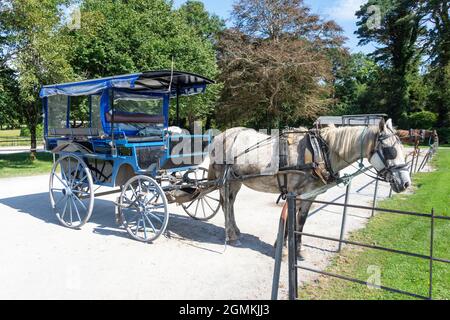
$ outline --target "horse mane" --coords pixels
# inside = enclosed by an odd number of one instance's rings
[[[378,126],[372,126],[366,127],[362,126],[342,127],[329,126],[321,130],[321,135],[327,143],[329,147],[330,159],[334,170],[346,168],[349,163],[353,163],[361,157],[361,146],[363,149],[363,157],[367,157],[370,152],[375,146],[376,137],[379,133],[380,130]]]

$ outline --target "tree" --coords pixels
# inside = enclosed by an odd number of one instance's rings
[[[213,43],[216,43],[219,33],[225,29],[225,21],[216,15],[210,14],[205,8],[203,2],[193,0],[189,0],[181,6],[178,11],[181,16],[186,22],[187,24],[193,28],[199,36]]]
[[[380,75],[380,68],[373,59],[362,53],[357,53],[349,56],[343,60],[341,70],[337,73],[334,86],[335,90],[336,107],[331,112],[336,115],[349,114],[376,113],[380,112],[378,104],[374,106],[374,101],[379,101],[378,99],[374,99],[374,95],[380,94],[376,90]]]
[[[424,9],[427,21],[432,26],[428,32],[428,53],[431,59],[431,64],[430,68],[429,79],[432,83],[432,93],[430,99],[432,106],[429,107],[438,113],[438,119],[437,123],[438,127],[450,127],[450,10],[450,4],[448,1],[436,0],[427,0]]]
[[[219,43],[219,63],[222,71],[220,78],[224,83],[218,115],[222,123],[235,125],[240,124],[269,128],[304,122],[311,119],[321,112],[330,101],[333,78],[330,50],[338,48],[343,44],[342,30],[333,21],[323,21],[316,15],[311,14],[309,8],[305,6],[302,0],[284,0],[280,1],[260,0],[242,0],[235,3],[232,15],[235,27],[224,32]]]
[[[374,41],[379,46],[371,55],[385,68],[384,73],[389,80],[385,83],[389,86],[384,90],[388,95],[380,103],[380,109],[388,110],[395,121],[399,121],[407,112],[411,111],[411,82],[417,76],[418,64],[423,53],[419,42],[426,33],[426,27],[423,22],[422,1],[406,0],[369,0],[356,14],[359,19],[357,34],[360,39],[360,44],[364,45]],[[374,5],[381,11],[381,20],[379,25],[375,26],[370,23],[374,14]]]
[[[36,126],[40,122],[42,108],[39,96],[40,87],[44,84],[66,81],[72,79],[74,75],[67,59],[70,47],[67,40],[60,31],[64,27],[61,23],[63,15],[63,5],[69,1],[59,0],[7,0],[4,8],[0,13],[0,33],[4,38],[2,50],[5,59],[12,68],[17,76],[17,81],[19,90],[20,112],[23,116],[31,133],[31,158],[35,159],[36,139]]]
[[[213,22],[202,30],[195,29],[200,22],[208,19],[207,13],[194,2],[187,4],[178,11],[172,9],[171,2],[164,0],[149,1],[145,0],[84,0],[81,4],[81,28],[70,32],[73,48],[71,63],[75,71],[84,78],[92,78],[134,72],[163,69],[171,69],[173,64],[175,69],[198,73],[214,79],[218,72],[214,47],[213,43],[210,38],[214,31]],[[182,105],[181,116],[187,119],[192,129],[194,121],[201,120],[212,112],[217,93],[215,87],[208,90],[206,97],[192,100],[189,104],[183,100]],[[200,101],[205,104],[191,104]]]
[[[15,78],[14,73],[5,63],[0,62],[0,130],[5,126],[11,128],[16,128],[20,123],[20,115],[18,111],[18,87],[17,82]]]

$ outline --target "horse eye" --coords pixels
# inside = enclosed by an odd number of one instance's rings
[[[383,149],[383,154],[386,160],[393,160],[397,158],[397,152],[396,148],[392,147],[386,147],[384,148]]]

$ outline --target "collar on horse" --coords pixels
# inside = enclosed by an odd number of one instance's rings
[[[292,166],[288,166],[288,147],[287,147],[289,138],[284,134],[281,135],[280,140],[281,141],[280,148],[280,161],[279,170],[280,172],[287,171],[301,171],[312,170],[313,174],[325,184],[331,183],[335,181],[339,178],[339,175],[333,171],[329,154],[329,146],[320,134],[320,130],[316,129],[313,129],[308,131],[305,136],[307,144],[307,148],[305,149],[304,164]]]

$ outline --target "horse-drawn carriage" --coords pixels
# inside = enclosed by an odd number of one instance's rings
[[[50,199],[53,210],[61,224],[69,228],[78,229],[88,222],[92,214],[96,197],[120,193],[116,206],[116,221],[124,227],[132,238],[145,242],[154,241],[165,232],[169,219],[168,205],[173,202],[182,205],[187,214],[196,219],[204,220],[212,218],[220,208],[219,197],[205,191],[206,169],[198,166],[203,162],[206,148],[211,143],[212,135],[184,135],[179,132],[174,133],[169,130],[169,116],[171,104],[176,104],[178,114],[180,97],[202,94],[213,81],[196,74],[172,71],[154,71],[78,82],[44,86],[40,93],[44,107],[44,130],[46,150],[53,152],[55,161],[50,178]],[[114,188],[105,192],[96,193],[100,187]]]

